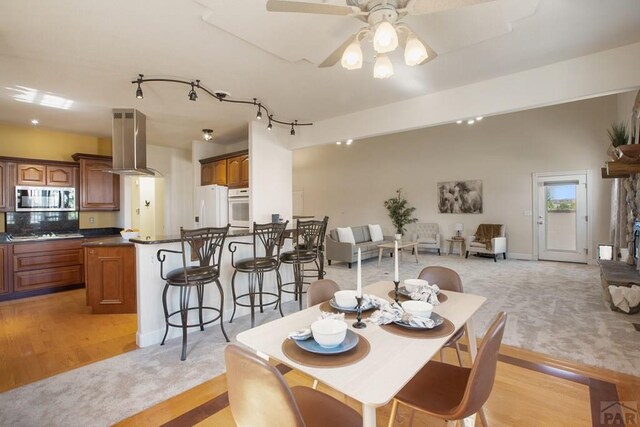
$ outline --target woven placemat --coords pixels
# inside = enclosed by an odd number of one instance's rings
[[[329,301],[324,301],[326,302],[321,303],[319,307],[321,311],[333,313],[344,313],[346,319],[357,319],[357,313],[353,312],[349,312],[341,311],[331,306]],[[362,312],[362,318],[368,317],[374,310],[374,308]]]
[[[358,362],[363,359],[369,354],[370,348],[370,344],[367,339],[361,335],[356,333],[359,339],[358,344],[352,349],[344,353],[329,355],[324,355],[312,353],[302,349],[292,339],[285,339],[282,345],[282,351],[289,359],[301,365],[309,367],[329,368],[344,367]]]
[[[438,295],[438,299],[440,303],[445,303],[448,299],[447,295],[443,293],[439,293]],[[398,301],[405,301],[410,300],[410,297],[406,296],[402,294],[398,294]],[[388,297],[392,299],[393,300],[395,300],[395,289],[393,289],[388,293]]]
[[[443,324],[432,329],[422,330],[409,329],[393,323],[385,325],[381,325],[381,328],[391,333],[405,337],[421,339],[429,339],[445,337],[451,334],[455,331],[455,327],[452,322],[445,318]]]

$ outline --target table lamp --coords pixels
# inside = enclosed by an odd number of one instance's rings
[[[464,228],[462,223],[455,223],[454,225],[454,229],[456,232],[456,236],[458,239],[461,238],[461,232],[462,232]]]

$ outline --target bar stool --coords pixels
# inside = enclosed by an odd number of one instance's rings
[[[251,327],[255,326],[255,300],[258,295],[260,312],[264,313],[264,306],[275,305],[280,308],[280,314],[283,315],[280,305],[280,296],[281,278],[278,268],[282,236],[289,221],[282,223],[253,224],[253,243],[245,242],[229,242],[229,249],[231,256],[231,263],[235,270],[231,282],[234,303],[234,307],[230,322],[232,322],[236,312],[237,306],[250,307],[251,311]],[[275,270],[279,293],[263,291],[264,274]],[[249,274],[248,292],[238,295],[236,291],[235,279],[238,272]],[[241,259],[237,262],[234,257],[239,245],[245,245],[252,246],[253,257]],[[263,302],[263,296],[273,297],[273,301]]]
[[[204,332],[204,326],[220,319],[220,326],[225,339],[229,342],[222,320],[224,299],[223,289],[219,280],[222,249],[229,229],[229,226],[222,228],[205,228],[189,230],[180,229],[182,251],[162,249],[157,252],[157,258],[160,263],[160,274],[162,279],[166,281],[162,296],[162,300],[166,325],[165,332],[161,345],[164,345],[170,326],[182,328],[182,346],[181,361],[186,360],[187,335],[187,328],[198,327]],[[203,306],[205,285],[216,283],[220,297],[220,307]],[[165,276],[163,272],[163,264],[166,258],[165,253],[182,254],[182,267],[172,270]],[[179,309],[170,313],[168,308],[167,295],[170,287],[175,287],[179,289]],[[197,297],[197,306],[189,307],[192,287],[196,287]],[[189,323],[188,318],[189,312],[197,309],[199,318],[197,323]],[[198,261],[197,265],[188,265],[186,250],[187,245],[190,249],[191,261]],[[204,311],[214,313],[214,318],[204,321]],[[179,323],[175,323],[171,318],[179,314]]]
[[[316,280],[320,280],[324,279],[324,275],[325,273],[324,269],[325,249],[324,243],[326,230],[327,228],[329,217],[325,216],[323,220],[323,226],[320,232],[319,244],[318,251],[318,257],[315,263],[315,268],[308,268],[306,263],[303,270],[303,277],[306,279],[310,278]]]
[[[322,275],[323,266],[318,265],[322,246],[323,232],[326,228],[328,221],[328,216],[321,221],[317,220],[303,221],[298,220],[295,232],[293,237],[295,250],[284,252],[280,257],[281,264],[289,264],[293,266],[294,282],[283,283],[281,286],[281,292],[294,294],[299,303],[299,308],[302,309],[302,295],[306,293],[303,286],[309,282],[304,282],[305,277],[304,273],[306,264],[315,263],[318,268],[318,277],[324,276]],[[293,287],[293,289],[285,289],[288,287]]]

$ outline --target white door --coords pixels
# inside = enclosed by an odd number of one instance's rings
[[[582,263],[587,263],[588,258],[587,239],[587,207],[586,174],[542,176],[537,177],[538,191],[537,229],[538,239],[538,259]]]

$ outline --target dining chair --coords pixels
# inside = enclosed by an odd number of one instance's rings
[[[227,380],[229,404],[235,423],[240,427],[267,427],[271,426],[288,427],[318,427],[331,426],[358,427],[362,426],[362,417],[351,407],[321,392],[302,386],[289,387],[281,373],[273,366],[255,354],[236,345],[228,345],[225,350],[225,360],[227,371]]]
[[[395,418],[399,402],[409,407],[447,421],[461,420],[478,412],[483,427],[489,427],[483,410],[483,406],[489,398],[495,378],[499,350],[504,331],[507,316],[505,312],[500,312],[486,332],[474,363],[471,368],[460,367],[453,365],[435,361],[428,362],[403,388],[394,398],[388,426],[392,426]]]
[[[322,279],[312,282],[309,286],[307,292],[307,307],[313,306],[329,300],[334,296],[335,292],[339,291],[340,289],[339,285],[334,281],[330,279]]]
[[[462,281],[457,272],[449,268],[438,266],[427,266],[419,274],[418,279],[426,280],[431,284],[436,284],[442,290],[457,292],[462,293],[463,291]],[[458,361],[460,366],[463,366],[459,341],[464,335],[464,328],[460,328],[447,342],[443,347],[455,348]],[[440,353],[440,360],[444,362],[443,355],[443,351],[441,348]]]

